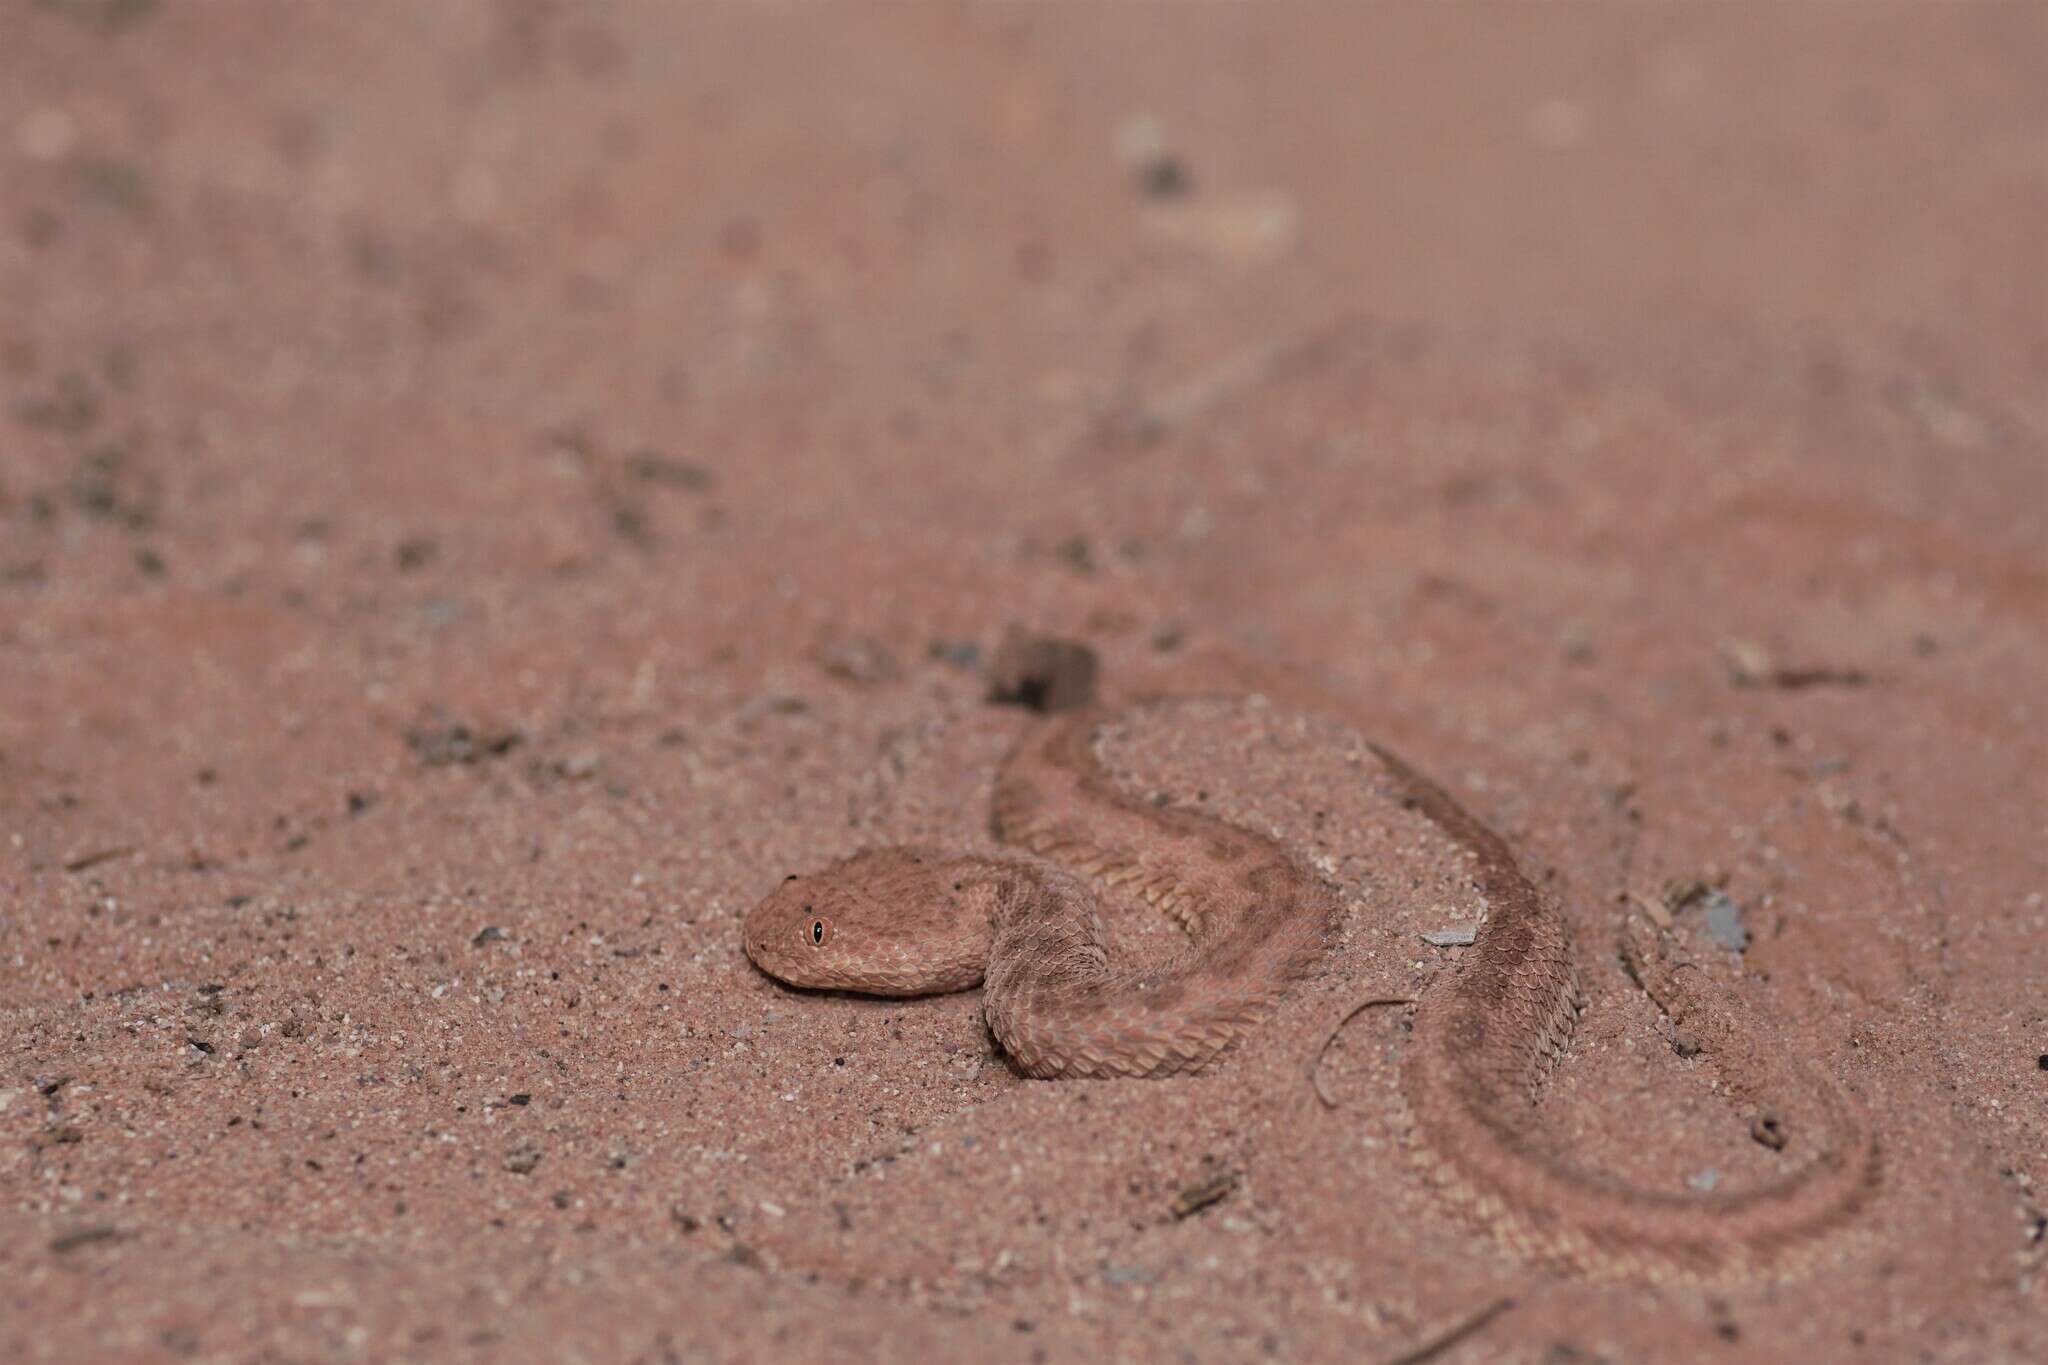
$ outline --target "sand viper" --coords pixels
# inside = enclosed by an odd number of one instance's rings
[[[903,846],[863,851],[815,874],[790,877],[746,917],[743,946],[759,968],[791,985],[906,997],[983,987],[984,1014],[996,1040],[1024,1073],[1039,1077],[1161,1076],[1200,1068],[1252,1027],[1322,959],[1341,909],[1335,891],[1280,841],[1213,816],[1145,799],[1118,786],[1099,761],[1094,741],[1113,714],[1092,710],[1050,720],[1015,749],[999,772],[991,807],[996,836],[1031,856],[990,857]],[[1705,1194],[1650,1191],[1558,1162],[1532,1141],[1532,1101],[1575,1025],[1577,992],[1562,914],[1521,872],[1505,841],[1397,755],[1371,745],[1409,804],[1464,850],[1487,911],[1473,949],[1422,1000],[1401,1077],[1418,1169],[1451,1205],[1513,1253],[1573,1271],[1656,1279],[1718,1280],[1797,1269],[1861,1205],[1876,1181],[1876,1146],[1842,1093],[1779,1062],[1734,1025],[1726,1001],[1657,934],[1635,925],[1622,950],[1633,974],[1671,1019],[1700,1041],[1733,1099],[1759,1108],[1796,1091],[1816,1113],[1809,1158],[1790,1175],[1752,1191]],[[1190,942],[1174,960],[1152,969],[1120,970],[1107,956],[1097,893],[1084,878],[1131,893],[1174,916]]]

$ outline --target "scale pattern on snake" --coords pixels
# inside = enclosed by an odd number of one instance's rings
[[[1023,1073],[1039,1077],[1162,1076],[1200,1068],[1261,1020],[1323,957],[1341,909],[1334,890],[1279,841],[1210,815],[1149,801],[1120,787],[1099,762],[1094,740],[1113,715],[1093,709],[1047,722],[1016,748],[999,771],[991,807],[996,836],[1032,856],[990,857],[908,847],[868,849],[814,874],[790,877],[748,914],[744,950],[759,968],[790,985],[904,997],[983,987],[984,1016],[999,1043]],[[1733,1011],[1663,940],[1635,927],[1623,950],[1633,975],[1670,1018],[1700,1039],[1732,1100],[1760,1107],[1798,1093],[1817,1113],[1811,1156],[1790,1175],[1751,1191],[1703,1194],[1650,1191],[1558,1162],[1533,1143],[1531,1105],[1575,1025],[1577,991],[1562,914],[1521,872],[1505,841],[1397,755],[1371,745],[1409,804],[1464,850],[1487,906],[1486,924],[1466,957],[1421,1002],[1401,1080],[1418,1170],[1455,1210],[1513,1254],[1581,1274],[1714,1281],[1802,1270],[1875,1189],[1878,1151],[1869,1130],[1840,1091],[1775,1059],[1732,1024]],[[1120,970],[1107,959],[1098,894],[1083,878],[1126,890],[1170,914],[1190,940],[1174,960],[1151,970]]]

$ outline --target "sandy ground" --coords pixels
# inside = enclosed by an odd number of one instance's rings
[[[2026,4],[1486,8],[1015,5],[980,8],[0,0],[0,1354],[10,1359],[1387,1359],[1492,1308],[1435,1360],[2041,1360],[2048,1197],[2048,638],[2048,11]],[[737,917],[781,876],[879,840],[983,843],[990,769],[1033,717],[984,700],[988,651],[1011,622],[1089,643],[1108,687],[1258,692],[1260,700],[1148,714],[1115,741],[1128,781],[1277,829],[1317,857],[1349,907],[1330,970],[1210,1073],[1152,1085],[1025,1082],[991,1050],[971,995],[910,1003],[807,997],[769,983],[740,954]],[[1390,739],[1511,836],[1566,904],[1588,1009],[1537,1122],[1560,1155],[1662,1189],[1768,1180],[1777,1162],[1669,1045],[1611,951],[1624,894],[1717,880],[1749,937],[1738,952],[1681,910],[1683,941],[1755,1006],[1757,1027],[1859,1097],[1882,1133],[1880,1198],[1812,1277],[1711,1292],[1577,1281],[1502,1259],[1415,1187],[1392,1113],[1401,1011],[1361,1014],[1329,1047],[1317,1100],[1304,1068],[1351,1000],[1424,989],[1456,956],[1416,937],[1453,919],[1421,838],[1356,766],[1360,734]],[[1129,915],[1119,942],[1150,952],[1160,931]]]

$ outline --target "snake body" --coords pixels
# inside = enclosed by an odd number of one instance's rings
[[[1340,909],[1334,892],[1279,841],[1203,813],[1153,805],[1121,789],[1100,766],[1093,741],[1105,715],[1091,711],[1043,728],[1016,749],[1002,767],[992,799],[994,832],[1032,858],[953,856],[921,848],[869,849],[812,876],[791,878],[748,915],[745,948],[758,966],[790,984],[896,995],[929,994],[983,985],[984,1012],[993,1033],[1020,1070],[1034,1077],[1161,1076],[1200,1067],[1258,1022],[1320,960]],[[1107,958],[1098,897],[1082,877],[1131,892],[1177,919],[1191,943],[1175,960],[1153,971],[1118,971]]]
[[[1262,1020],[1323,958],[1341,910],[1334,890],[1280,841],[1211,815],[1149,801],[1117,785],[1096,755],[1095,737],[1114,714],[1092,709],[1053,720],[1025,738],[1000,768],[991,804],[995,834],[1027,856],[975,856],[907,846],[866,850],[812,875],[791,877],[749,913],[743,935],[747,953],[764,971],[792,985],[890,995],[929,994],[983,986],[983,1012],[998,1042],[1024,1074],[1040,1077],[1162,1076],[1200,1068]],[[1538,1149],[1532,1138],[1531,1103],[1575,1026],[1577,990],[1561,913],[1522,873],[1505,841],[1394,753],[1372,746],[1406,801],[1463,850],[1487,906],[1486,923],[1466,959],[1422,1000],[1401,1078],[1417,1168],[1450,1206],[1512,1253],[1572,1271],[1639,1278],[1718,1280],[1797,1269],[1861,1206],[1876,1181],[1876,1145],[1851,1106],[1833,1087],[1798,1078],[1819,1113],[1815,1154],[1789,1176],[1751,1192],[1700,1195],[1650,1191],[1565,1165]],[[1637,939],[1627,951],[1633,973],[1672,1020],[1701,1039],[1734,1099],[1761,1106],[1787,1087],[1771,1060],[1731,1024],[1730,1012],[1662,942]],[[1108,960],[1097,893],[1084,878],[1134,894],[1178,920],[1190,942],[1174,960],[1154,970],[1120,970]]]

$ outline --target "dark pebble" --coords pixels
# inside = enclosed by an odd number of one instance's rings
[[[989,666],[990,700],[1000,704],[1019,705],[1042,714],[1077,709],[1091,703],[1096,693],[1098,662],[1095,652],[1084,644],[1046,636],[1035,635],[1013,626],[1006,634]]]
[[[1167,198],[1183,196],[1191,191],[1191,179],[1184,163],[1178,157],[1163,154],[1150,158],[1140,169],[1139,175],[1141,187],[1146,195],[1156,198]]]

